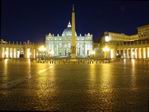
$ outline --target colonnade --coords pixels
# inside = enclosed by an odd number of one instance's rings
[[[142,47],[138,48],[131,48],[117,49],[116,51],[116,55],[120,55],[121,58],[127,58],[130,59],[128,58],[141,59],[149,59],[149,47],[145,47],[141,48]]]
[[[0,47],[0,57],[1,59],[6,58],[13,58],[11,59],[20,58],[24,58],[31,59],[29,58],[35,59],[37,57],[38,53],[36,48],[32,45],[16,45],[12,44],[14,45],[8,44],[9,45],[5,44],[1,44]]]
[[[108,53],[107,51],[107,56],[108,54],[107,58],[112,58],[110,59],[114,58],[118,58],[116,57],[127,59],[149,59],[149,47],[140,47],[138,48],[122,48],[114,49],[110,49]]]

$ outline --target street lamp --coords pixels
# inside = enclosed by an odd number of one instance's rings
[[[43,45],[42,45],[37,49],[41,52],[45,52],[46,50],[45,46]]]
[[[105,37],[105,42],[107,42],[111,41],[111,36],[107,35]]]

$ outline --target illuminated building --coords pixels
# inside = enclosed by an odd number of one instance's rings
[[[100,53],[103,53],[103,56],[106,52],[108,58],[126,58],[131,59],[129,58],[138,59],[145,59],[149,58],[149,25],[143,25],[145,26],[138,27],[138,33],[133,35],[128,35],[119,33],[109,32],[105,32],[103,36],[101,38],[99,44],[99,48],[103,48],[103,50],[100,50]],[[108,48],[108,52],[107,50],[105,51],[104,49],[105,47]]]
[[[72,27],[69,21],[69,23],[66,29],[65,28],[62,34],[63,35],[59,35],[55,36],[53,34],[49,33],[50,34],[46,36],[46,40],[45,41],[48,55],[50,55],[52,57],[69,57],[73,58],[80,57],[87,57],[91,54],[93,47],[93,39],[92,41],[93,36],[90,33],[86,34],[83,36],[81,34],[78,36],[75,30],[75,14],[73,9],[72,14]]]
[[[21,43],[23,42],[8,42],[1,39],[0,44],[0,59],[8,58],[11,59],[15,59],[22,58],[31,59],[29,58],[35,59],[38,55],[38,49],[37,49],[39,45],[31,43],[30,41],[25,42]]]
[[[72,34],[70,22],[67,27],[63,32],[61,36],[59,35],[55,36],[51,34],[47,35],[46,38],[46,44],[47,50],[49,55],[56,57],[69,57],[71,54],[71,40]],[[83,36],[77,36],[76,49],[77,54],[76,52],[77,57],[85,57],[89,56],[91,51],[92,51],[92,43],[93,45],[92,39],[92,35],[88,33],[89,34],[87,34]]]

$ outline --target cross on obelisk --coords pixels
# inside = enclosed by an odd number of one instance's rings
[[[76,41],[75,28],[75,15],[74,6],[73,4],[72,13],[72,22],[71,20],[72,24],[72,32],[71,45],[71,58],[76,58]]]

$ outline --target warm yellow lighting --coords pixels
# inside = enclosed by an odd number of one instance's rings
[[[90,53],[91,55],[95,55],[95,51],[93,49]]]
[[[31,53],[29,47],[27,50],[27,58],[30,58]]]
[[[132,61],[132,65],[136,64],[135,63],[135,59],[130,60]]]
[[[135,58],[135,51],[131,51],[131,55],[132,53],[131,58]]]
[[[8,59],[5,59],[4,62],[4,66],[3,71],[5,76],[1,78],[3,79],[2,80],[8,81],[8,77],[9,79],[8,74]]]
[[[109,56],[110,47],[109,49],[106,45],[103,49],[104,53],[104,57],[107,58],[109,58],[110,54]]]
[[[113,58],[114,58],[114,51],[115,50],[111,49],[111,51],[110,55],[111,53],[110,57]]]
[[[39,47],[38,50],[43,52],[46,51],[46,47],[45,49],[44,45],[43,45]]]
[[[146,58],[146,48],[143,48],[143,58]]]
[[[17,51],[17,58],[21,57],[20,56],[20,51]]]
[[[54,56],[52,55],[54,55],[54,51],[52,49],[50,52],[50,55]]]
[[[5,65],[9,64],[8,63],[8,59],[5,59],[4,62]]]
[[[109,36],[105,36],[105,42],[109,42],[111,39],[111,37]]]
[[[126,64],[126,59],[124,59],[124,64]]]
[[[149,58],[149,46],[147,49],[147,58]]]
[[[106,52],[110,51],[110,47],[109,49],[107,46],[103,48],[103,51]]]
[[[13,52],[14,50],[13,55],[13,57],[16,58],[18,57],[16,57],[17,53],[16,48],[14,48]]]
[[[140,47],[139,50],[139,58],[142,58],[141,49]]]
[[[7,50],[5,53],[6,58],[8,58],[9,53],[8,52]]]

